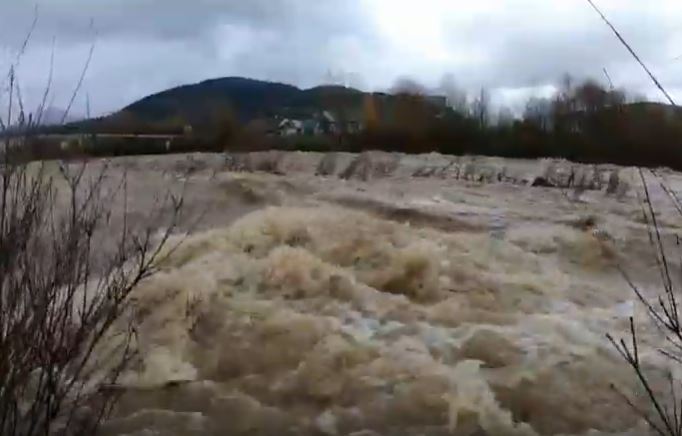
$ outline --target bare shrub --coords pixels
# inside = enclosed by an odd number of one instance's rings
[[[580,201],[582,196],[588,188],[589,186],[587,179],[587,175],[584,169],[579,173],[578,179],[574,182],[573,199],[575,201]]]
[[[237,172],[253,172],[253,165],[250,153],[225,153],[225,166],[228,171]]]
[[[649,239],[655,251],[655,259],[664,292],[653,300],[649,299],[644,292],[629,276],[625,270],[621,271],[631,289],[645,308],[652,322],[660,333],[664,343],[658,348],[658,352],[669,360],[673,367],[682,364],[682,319],[680,315],[678,298],[680,283],[676,281],[671,254],[665,243],[665,238],[649,192],[649,187],[641,168],[639,172],[644,192],[643,205],[643,217],[649,231]],[[616,339],[609,334],[608,338],[624,360],[632,367],[649,401],[652,410],[644,410],[637,407],[632,399],[622,394],[624,399],[650,426],[660,436],[682,436],[682,403],[679,399],[682,385],[671,370],[664,375],[663,383],[667,385],[662,390],[660,378],[648,371],[645,364],[641,359],[639,351],[640,346],[636,331],[634,319],[630,317],[630,344],[623,339]],[[682,218],[682,204],[677,196],[662,179],[658,178],[660,187],[665,191]],[[679,235],[676,239],[676,249],[681,250]]]
[[[64,434],[91,434],[110,410],[117,398],[98,387],[113,384],[134,353],[132,341],[135,328],[132,323],[117,324],[128,306],[130,294],[138,283],[153,274],[163,246],[177,222],[183,200],[170,196],[165,199],[171,206],[171,213],[166,216],[167,208],[159,207],[148,215],[152,225],[138,228],[125,224],[110,253],[102,253],[100,240],[112,218],[112,211],[108,205],[110,194],[105,187],[106,169],[92,177],[86,176],[86,164],[60,165],[60,176],[47,177],[45,164],[14,164],[6,159],[0,177],[0,352],[0,431],[3,435]],[[155,226],[165,222],[166,228],[161,235],[155,235]]]
[[[475,178],[476,171],[477,169],[475,164],[473,161],[465,164],[465,165],[462,172],[462,178],[467,181],[473,181]]]
[[[332,176],[336,173],[338,165],[338,153],[326,153],[321,160],[318,165],[316,171],[316,175],[321,176]]]
[[[202,170],[206,166],[203,162],[192,155],[187,155],[184,159],[178,160],[174,165],[173,169],[175,173],[185,177],[193,174]]]
[[[610,174],[608,180],[606,193],[609,195],[613,195],[617,194],[619,190],[620,180],[620,175],[618,170],[614,169]]]
[[[419,178],[425,178],[432,177],[436,172],[439,168],[438,167],[430,166],[422,166],[413,172],[412,177]]]
[[[610,333],[607,337],[621,356],[633,370],[641,386],[644,390],[651,410],[644,410],[637,407],[632,399],[622,395],[629,406],[646,421],[654,432],[661,436],[682,436],[682,402],[680,395],[681,381],[676,377],[680,374],[673,374],[673,369],[679,369],[682,362],[682,319],[680,315],[678,296],[681,284],[675,281],[676,276],[669,251],[666,247],[662,231],[643,171],[639,167],[638,172],[644,192],[642,214],[649,233],[649,240],[655,251],[655,259],[664,292],[655,299],[650,301],[641,289],[629,277],[625,270],[620,269],[628,284],[645,308],[652,322],[656,327],[664,344],[658,348],[658,352],[670,361],[671,368],[664,377],[665,390],[657,389],[658,381],[647,371],[639,352],[639,342],[636,331],[634,318],[630,316],[630,345],[623,339],[615,339]],[[651,71],[616,28],[592,0],[586,0],[595,10],[621,43],[639,64],[673,107],[678,108],[675,102]],[[659,183],[660,188],[665,192],[682,219],[682,201],[658,173],[651,171]],[[676,250],[681,250],[680,237],[676,236]],[[676,267],[682,269],[682,264]]]
[[[592,178],[590,182],[590,188],[588,189],[595,190],[602,190],[604,184],[602,170],[598,165],[593,165]]]
[[[358,178],[364,181],[368,181],[370,177],[371,163],[371,159],[368,153],[362,153],[353,160],[345,170],[341,172],[340,177],[345,180],[348,180],[352,178]]]
[[[276,150],[269,150],[271,151],[251,153],[251,155],[253,162],[253,170],[278,175],[283,175],[282,164],[285,156],[284,152]]]
[[[368,181],[377,178],[387,177],[393,174],[399,166],[400,162],[400,157],[392,153],[373,151],[368,151],[360,154],[351,162],[347,168],[340,173],[339,177],[347,180],[352,179],[356,179],[364,181]]]
[[[30,143],[46,101],[47,91],[36,117],[25,116],[19,86],[12,65],[7,82],[8,109],[4,119],[0,118],[0,435],[92,435],[115,404],[118,394],[106,387],[116,383],[118,376],[135,354],[135,325],[125,317],[133,288],[156,271],[156,266],[163,254],[172,251],[164,247],[180,216],[182,197],[166,194],[150,205],[147,222],[138,225],[127,221],[127,183],[125,175],[113,185],[106,163],[94,170],[86,162],[56,163],[32,162]],[[112,205],[115,198],[123,198],[120,222]]]

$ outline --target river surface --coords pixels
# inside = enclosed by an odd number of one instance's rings
[[[610,166],[603,171],[619,171],[623,188],[607,193],[608,174],[600,190],[529,186],[546,162],[479,159],[472,170],[460,161],[461,175],[452,175],[448,159],[442,156],[402,157],[395,166],[341,179],[342,167],[318,177],[320,155],[295,154],[274,174],[251,171],[234,172],[233,164],[218,156],[193,158],[140,158],[129,172],[148,188],[187,177],[192,180],[190,206],[209,210],[202,225],[187,234],[173,237],[183,242],[164,264],[161,272],[143,283],[133,294],[140,357],[119,381],[125,392],[114,415],[104,427],[104,435],[406,435],[645,435],[645,427],[611,385],[643,407],[648,407],[630,369],[621,361],[604,335],[625,336],[630,315],[635,316],[642,343],[640,353],[648,371],[655,375],[668,370],[668,363],[653,350],[660,340],[617,268],[625,268],[652,298],[660,289],[640,200],[637,172]],[[650,176],[654,202],[666,241],[672,241],[682,221]],[[682,175],[667,171],[662,176],[673,189],[679,188]]]

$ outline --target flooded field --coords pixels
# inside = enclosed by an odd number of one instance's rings
[[[383,155],[370,156],[299,154],[283,155],[158,157],[113,161],[114,169],[127,168],[131,183],[131,214],[141,213],[152,191],[188,182],[185,193],[190,213],[205,217],[190,233],[173,237],[183,245],[166,260],[160,273],[142,284],[133,294],[139,358],[120,380],[124,392],[118,409],[104,428],[104,435],[406,435],[645,435],[641,421],[612,388],[612,384],[643,407],[648,406],[629,368],[621,361],[604,335],[626,335],[629,316],[634,315],[641,331],[643,361],[653,374],[666,372],[668,363],[654,351],[658,338],[617,268],[622,266],[653,297],[660,287],[639,198],[640,182],[634,169],[580,165],[563,162]],[[660,188],[652,191],[666,240],[672,241],[682,222]],[[662,174],[673,189],[682,186],[682,176],[668,171]]]

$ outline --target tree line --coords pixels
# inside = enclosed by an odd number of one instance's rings
[[[362,125],[361,132],[340,132],[330,135],[283,137],[277,134],[276,119],[265,117],[250,121],[238,120],[230,106],[218,105],[198,120],[179,117],[154,121],[142,120],[124,111],[103,123],[99,120],[86,121],[77,126],[62,126],[63,133],[80,133],[103,129],[107,132],[140,134],[151,133],[183,136],[182,150],[201,151],[275,149],[292,149],[308,151],[362,151],[370,149],[409,153],[473,154],[517,158],[554,157],[589,163],[609,163],[655,167],[660,165],[682,170],[682,154],[678,150],[682,136],[682,111],[671,105],[647,102],[620,89],[605,86],[594,80],[575,81],[566,75],[550,98],[533,97],[528,100],[522,113],[514,115],[510,109],[503,108],[494,113],[489,91],[482,89],[472,98],[467,98],[463,93],[449,90],[447,107],[435,102],[426,89],[415,82],[403,79],[387,94],[365,94],[360,108],[343,101],[336,101],[329,97],[320,102],[318,110],[328,110],[340,114],[357,111]],[[139,143],[127,144],[121,139],[120,143],[106,144],[113,154],[127,153],[132,146],[137,154],[146,152]],[[164,147],[157,147],[149,152],[164,152]],[[100,156],[102,144],[96,144]]]
[[[470,102],[464,97],[450,100],[449,110],[439,112],[429,105],[429,101],[424,92],[413,86],[399,91],[395,110],[388,116],[376,117],[376,107],[368,111],[366,129],[356,141],[351,141],[352,148],[374,147],[392,151],[419,153],[435,151],[447,154],[474,154],[521,158],[553,157],[592,163],[608,162],[625,165],[654,166],[667,166],[682,170],[682,154],[679,149],[682,132],[682,112],[674,106],[647,102],[632,96],[622,89],[608,88],[591,79],[576,83],[567,75],[551,98],[529,98],[522,113],[515,117],[509,109],[502,108],[497,115],[493,114],[489,93],[483,88]]]

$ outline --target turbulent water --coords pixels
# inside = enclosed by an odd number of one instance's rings
[[[303,174],[280,175],[213,173],[210,182],[252,210],[234,222],[175,238],[184,241],[163,265],[162,272],[142,284],[133,294],[140,360],[119,381],[125,389],[120,405],[104,429],[104,435],[261,435],[312,434],[341,435],[561,435],[644,434],[646,428],[611,385],[646,407],[633,375],[606,340],[605,333],[623,334],[633,313],[640,322],[643,360],[652,371],[665,369],[665,362],[652,351],[656,338],[615,266],[624,266],[655,295],[657,284],[636,190],[616,196],[597,190],[573,195],[565,190],[500,183],[486,185],[459,180],[388,177],[377,180],[345,182]],[[668,231],[677,230],[675,216],[662,205],[660,220]]]

